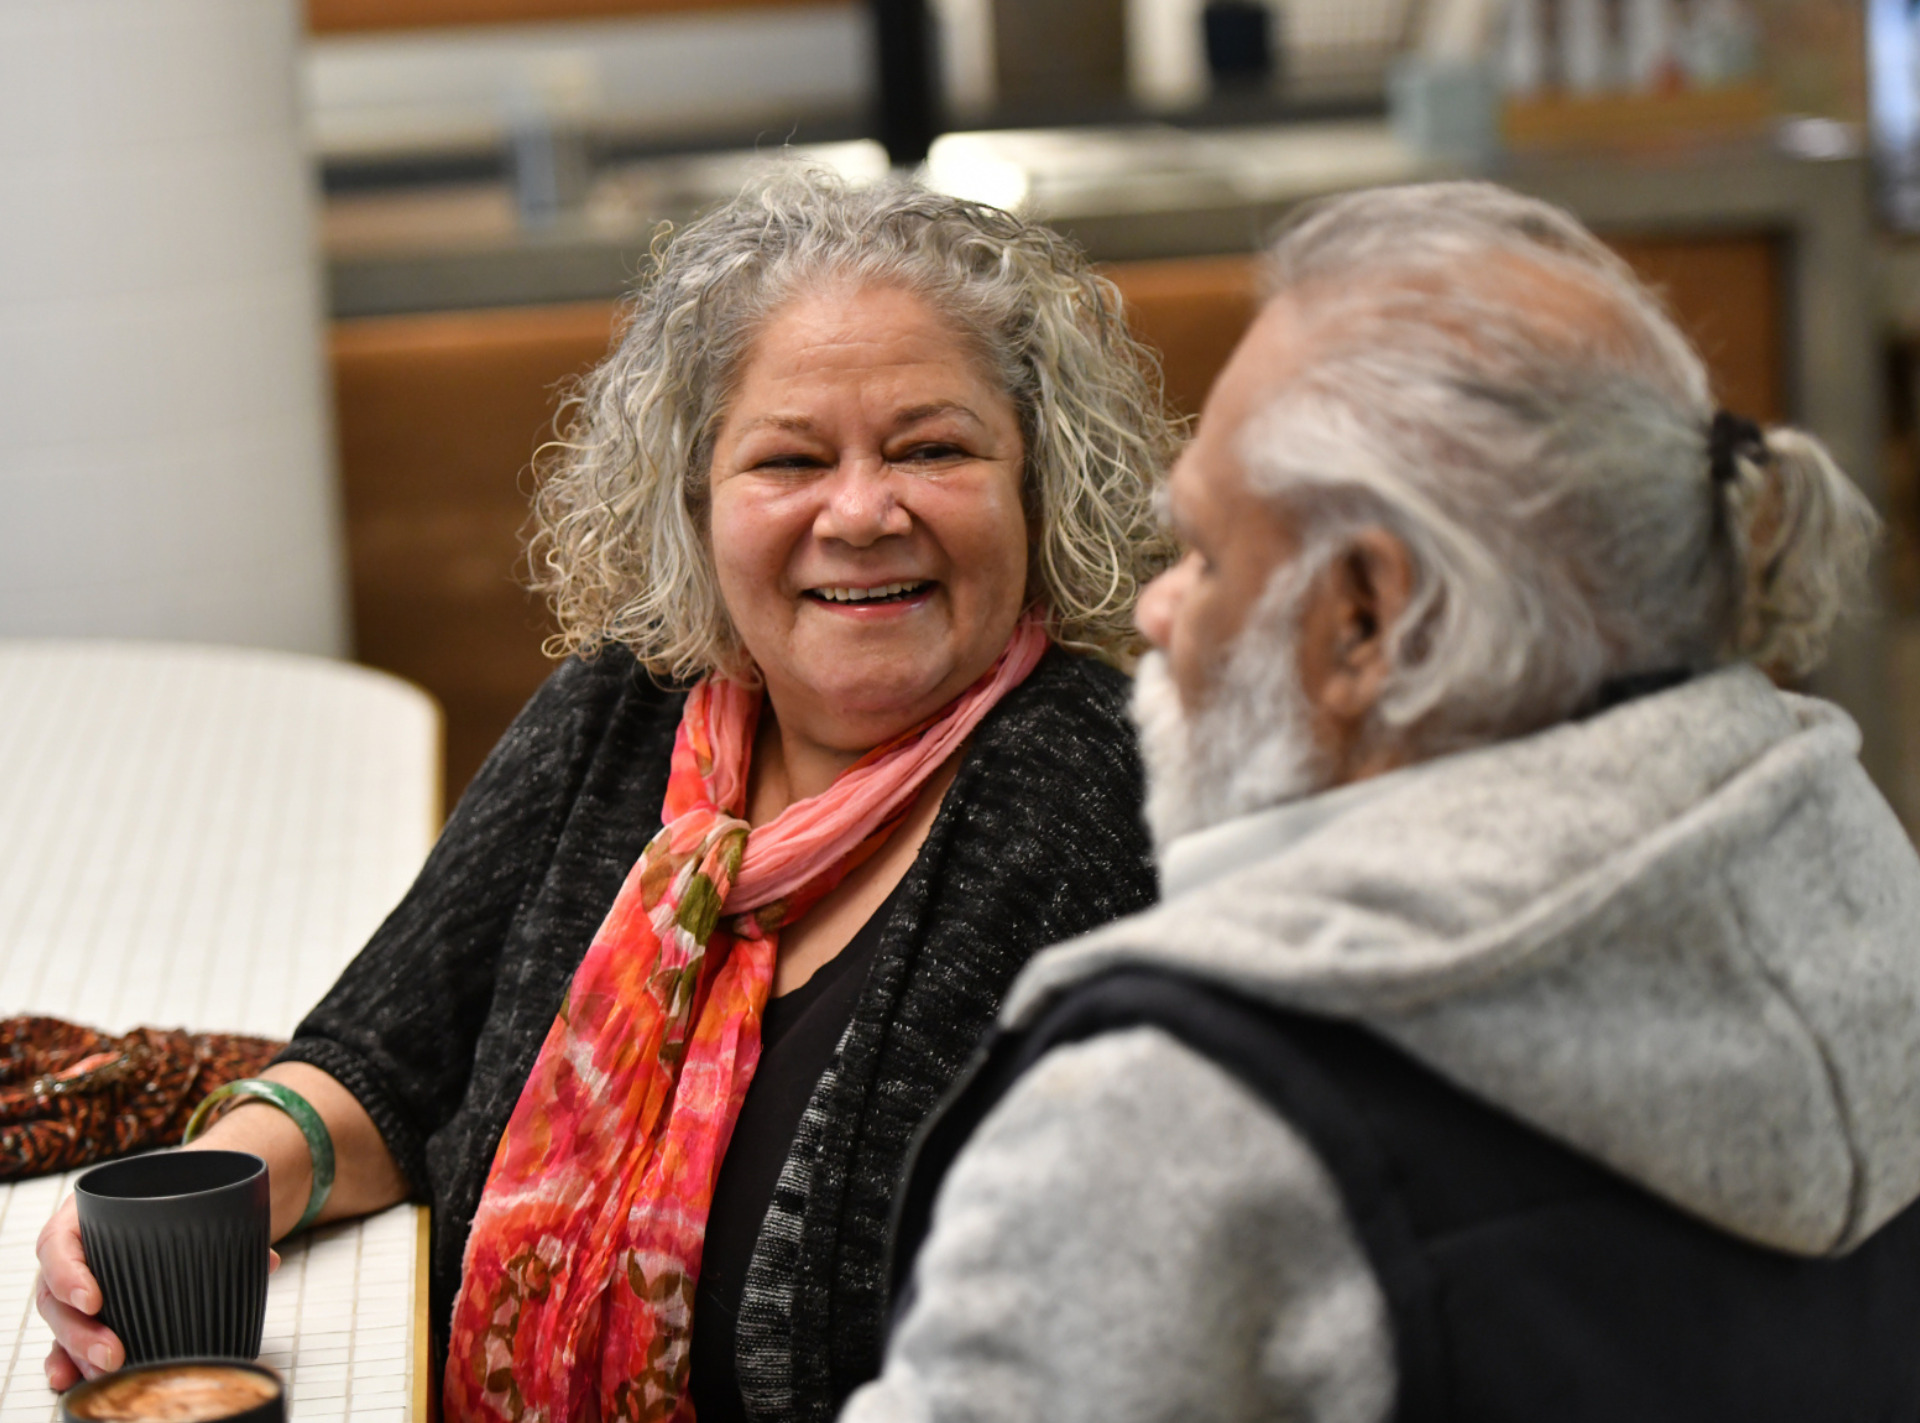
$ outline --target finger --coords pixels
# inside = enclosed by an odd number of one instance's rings
[[[269,1274],[271,1274],[279,1269],[282,1263],[279,1251],[269,1248]]]
[[[63,1347],[55,1343],[51,1348],[45,1361],[44,1368],[48,1384],[51,1390],[57,1393],[64,1392],[81,1380],[81,1373]]]
[[[77,1214],[70,1196],[43,1227],[36,1247],[43,1281],[57,1299],[86,1314],[99,1312],[102,1297],[98,1284],[86,1263],[78,1225]]]
[[[57,1299],[43,1281],[36,1292],[35,1305],[37,1311],[53,1332],[57,1344],[87,1379],[117,1369],[124,1361],[124,1349],[115,1335],[91,1316],[76,1310]]]

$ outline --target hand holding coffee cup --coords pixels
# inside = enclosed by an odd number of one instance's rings
[[[96,1167],[82,1175],[74,1190],[85,1257],[101,1289],[100,1321],[122,1340],[130,1363],[199,1356],[251,1359],[260,1352],[270,1259],[270,1196],[266,1163],[254,1154],[226,1151],[158,1152]]]
[[[220,1116],[205,1136],[184,1149],[181,1155],[196,1155],[220,1149],[249,1153],[267,1161],[274,1233],[283,1235],[313,1222],[329,1198],[332,1177],[334,1121],[346,1124],[349,1146],[365,1157],[365,1139],[378,1140],[377,1131],[344,1088],[325,1074],[301,1064],[283,1064],[269,1070],[275,1080],[247,1079],[230,1085],[206,1099],[189,1130],[208,1119],[207,1106],[242,1106],[247,1109]],[[42,1231],[36,1249],[41,1272],[34,1305],[54,1336],[44,1365],[48,1384],[56,1392],[121,1366],[132,1356],[101,1314],[104,1290],[83,1246],[76,1196],[68,1194]],[[352,1172],[343,1214],[358,1215],[401,1199],[406,1191],[397,1170],[382,1153],[373,1165],[387,1168]],[[269,1250],[269,1267],[278,1262]]]
[[[34,1304],[59,1341],[45,1368],[49,1386],[61,1389],[129,1362],[214,1354],[249,1359],[258,1353],[267,1302],[269,1212],[266,1163],[249,1153],[194,1150],[136,1156],[89,1170],[40,1235],[40,1283]]]

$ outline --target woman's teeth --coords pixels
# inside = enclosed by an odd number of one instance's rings
[[[823,600],[844,603],[857,603],[887,600],[918,591],[928,586],[924,581],[894,583],[867,588],[835,587],[824,587],[810,590],[811,595]]]

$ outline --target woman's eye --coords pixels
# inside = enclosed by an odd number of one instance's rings
[[[964,457],[966,452],[958,445],[941,442],[932,442],[913,446],[897,457],[903,461],[920,462],[935,462]]]
[[[816,468],[822,463],[817,457],[802,453],[786,453],[764,457],[754,463],[754,468],[775,470]]]

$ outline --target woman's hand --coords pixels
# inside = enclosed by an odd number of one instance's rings
[[[55,1336],[44,1366],[50,1388],[59,1393],[84,1379],[119,1368],[125,1361],[124,1344],[96,1318],[103,1302],[101,1288],[85,1262],[74,1195],[68,1193],[40,1233],[36,1248],[40,1271],[35,1290],[35,1308]],[[278,1252],[269,1251],[269,1270],[277,1269],[280,1262]]]
[[[36,1246],[40,1272],[35,1291],[35,1308],[55,1336],[44,1366],[50,1388],[61,1392],[83,1379],[118,1368],[124,1361],[124,1349],[118,1338],[95,1318],[103,1302],[100,1287],[85,1263],[74,1196],[67,1195],[41,1232]]]
[[[57,1391],[123,1365],[126,1356],[122,1342],[97,1319],[103,1295],[84,1258],[74,1197],[69,1193],[41,1232],[36,1250],[41,1273],[35,1291],[35,1307],[55,1336],[44,1366],[49,1385]],[[323,1222],[371,1213],[406,1199],[407,1186],[377,1129],[357,1100],[332,1076],[305,1064],[284,1062],[260,1074],[291,1087],[307,1099],[325,1121],[336,1152],[336,1181],[318,1221]],[[273,1240],[288,1234],[305,1209],[312,1180],[312,1162],[304,1135],[288,1116],[268,1104],[242,1101],[185,1150],[218,1149],[252,1152],[268,1164]],[[278,1266],[278,1254],[270,1254],[270,1268]]]

